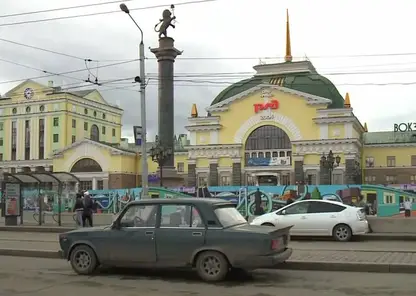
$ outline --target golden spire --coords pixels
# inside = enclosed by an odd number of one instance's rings
[[[344,104],[344,108],[351,108],[350,97],[349,98],[349,94],[347,91],[345,98]]]
[[[191,113],[191,117],[194,118],[198,117],[198,113],[196,104],[193,104],[192,106]]]
[[[367,132],[368,132],[368,130],[367,123],[364,123],[364,131]]]
[[[289,17],[288,8],[287,11],[287,15],[286,32],[286,49],[285,62],[291,62],[293,57],[292,58],[291,49],[291,45],[290,30]]]

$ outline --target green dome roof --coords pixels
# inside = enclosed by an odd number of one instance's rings
[[[251,78],[240,81],[231,85],[225,89],[212,101],[211,106],[245,91],[260,84],[273,84],[299,91],[309,94],[329,99],[333,102],[327,108],[344,108],[344,99],[330,80],[321,75],[316,72],[312,73],[295,73],[260,76],[255,76]]]

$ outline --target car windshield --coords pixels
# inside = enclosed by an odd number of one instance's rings
[[[243,216],[240,213],[234,206],[229,206],[231,207],[222,207],[215,209],[215,213],[223,227],[230,227],[236,225],[242,224],[247,222]]]

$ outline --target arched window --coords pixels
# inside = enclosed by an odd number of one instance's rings
[[[89,172],[102,172],[102,169],[100,165],[94,160],[90,158],[83,158],[75,163],[71,169],[70,173]]]
[[[94,141],[99,141],[99,130],[98,126],[94,124],[94,125],[91,126],[90,139]]]
[[[261,150],[284,149],[290,149],[292,148],[290,139],[289,138],[285,131],[278,127],[270,125],[266,125],[258,128],[253,131],[249,136],[245,144],[245,150]]]

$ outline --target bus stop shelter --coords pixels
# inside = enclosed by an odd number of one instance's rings
[[[51,172],[44,171],[40,172],[31,172],[9,173],[3,173],[4,178],[2,184],[2,186],[3,212],[5,216],[5,226],[14,226],[18,225],[18,218],[20,215],[20,224],[23,224],[23,207],[24,205],[22,192],[23,190],[22,185],[31,183],[36,185],[38,193],[38,199],[39,217],[42,217],[42,201],[40,197],[41,184],[46,183],[52,183],[57,185],[58,205],[58,224],[60,227],[62,223],[61,218],[61,212],[62,194],[65,184],[71,182],[79,183],[80,181],[74,174],[67,172]],[[42,219],[40,218],[38,223],[42,226]]]

